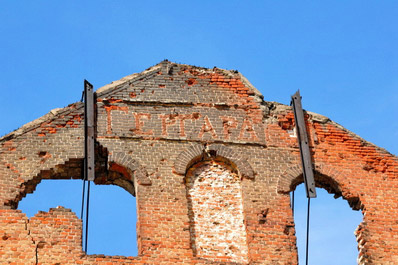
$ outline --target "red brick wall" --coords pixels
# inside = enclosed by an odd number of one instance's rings
[[[302,181],[299,152],[295,135],[293,114],[290,107],[263,101],[261,94],[237,72],[218,69],[206,69],[166,62],[162,62],[140,74],[129,76],[97,91],[97,109],[96,184],[118,184],[137,197],[137,227],[139,255],[133,258],[84,255],[81,246],[81,221],[70,211],[60,208],[28,218],[16,209],[19,201],[28,193],[33,191],[41,179],[62,178],[81,178],[83,151],[83,104],[77,103],[51,113],[0,139],[0,259],[2,263],[31,264],[237,264],[297,264],[297,253],[294,223],[290,205],[289,193]],[[398,264],[398,194],[398,161],[396,157],[364,140],[323,116],[308,112],[306,116],[317,186],[346,199],[354,209],[362,210],[364,219],[357,231],[361,264]],[[234,215],[230,223],[223,223],[219,231],[237,235],[228,251],[222,245],[230,239],[226,236],[217,238],[213,248],[208,247],[210,235],[204,231],[205,225],[217,226],[209,221],[216,211],[199,206],[204,213],[202,220],[194,213],[200,202],[210,203],[205,192],[195,192],[196,187],[208,188],[208,196],[215,198],[218,190],[211,186],[221,180],[216,177],[220,165],[229,165],[221,174],[226,182],[230,176],[240,176],[240,180],[226,185],[224,200],[235,207],[220,209],[220,214]],[[192,179],[197,172],[206,179],[202,186]],[[198,229],[198,235],[191,231]]]

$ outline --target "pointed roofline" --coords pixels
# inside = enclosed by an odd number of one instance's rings
[[[162,64],[168,60],[165,60],[161,62],[151,67],[150,67],[143,71],[138,73],[134,73],[130,75],[123,77],[120,79],[112,82],[97,89],[95,92],[98,96],[102,96],[109,93],[110,92],[114,92],[114,89],[119,86],[125,84],[126,82],[138,80],[143,78],[154,72],[158,71],[162,68]]]
[[[13,139],[27,132],[35,129],[45,122],[50,121],[55,119],[62,114],[65,115],[71,112],[72,111],[77,110],[84,107],[84,103],[80,102],[75,102],[63,108],[56,108],[51,110],[46,114],[38,118],[23,125],[17,129],[1,137],[0,138],[0,142],[2,142]]]
[[[217,70],[227,76],[232,76],[238,74],[244,85],[248,87],[254,95],[259,97],[263,100],[263,96],[259,90],[251,84],[249,80],[237,70],[228,70],[220,68],[215,67],[211,68],[200,67],[192,65],[176,63],[175,62],[171,62],[166,59],[159,63],[139,73],[135,73],[124,77],[118,80],[112,82],[102,87],[98,88],[95,92],[98,96],[103,96],[111,92],[114,92],[117,87],[121,86],[127,82],[131,82],[142,79],[156,72],[164,70],[168,71],[173,65],[191,68],[199,72],[204,73],[213,73]]]
[[[238,74],[244,85],[248,87],[254,95],[260,98],[264,102],[274,105],[276,112],[285,110],[291,107],[277,102],[265,101],[263,96],[258,89],[253,86],[241,73],[236,70],[227,70],[215,67],[211,68],[207,68],[190,65],[171,62],[166,59],[155,65],[141,72],[132,74],[119,79],[99,88],[95,91],[96,95],[102,97],[108,94],[115,92],[127,82],[131,82],[142,79],[160,70],[167,71],[173,65],[190,68],[202,73],[212,73],[218,71],[228,76],[232,76]],[[59,115],[64,115],[84,107],[84,103],[80,102],[75,102],[63,108],[57,108],[50,111],[46,114],[34,120],[23,125],[19,128],[1,137],[0,138],[0,143],[17,137],[40,126],[42,123],[56,119]],[[357,138],[364,143],[372,146],[386,154],[396,157],[385,149],[374,144],[366,140],[339,124],[331,120],[327,117],[313,112],[307,111],[307,113],[311,115],[312,120],[322,123],[330,123],[347,132],[352,136]]]
[[[166,59],[159,63],[141,72],[132,74],[119,79],[99,88],[95,91],[96,95],[102,97],[106,95],[117,91],[119,86],[122,90],[122,85],[128,82],[131,82],[142,79],[160,70],[165,70],[170,69],[170,66],[175,65],[191,68],[203,73],[210,73],[215,72],[215,70],[219,71],[226,75],[230,76],[238,73],[242,81],[254,94],[254,95],[260,97],[263,101],[263,95],[240,73],[236,70],[226,70],[215,67],[211,68],[200,67],[191,65],[171,62]],[[19,136],[40,126],[42,123],[53,120],[61,114],[65,114],[74,110],[77,110],[83,107],[85,103],[75,102],[63,108],[56,108],[51,110],[46,114],[38,118],[23,125],[17,129],[1,137],[0,138],[0,142],[3,142]]]

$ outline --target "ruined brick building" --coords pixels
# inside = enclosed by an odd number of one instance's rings
[[[263,96],[239,73],[216,68],[206,69],[164,61],[141,73],[128,76],[96,91],[96,184],[114,184],[122,187],[136,197],[138,218],[137,227],[138,256],[133,258],[86,255],[82,250],[82,221],[72,212],[61,208],[39,213],[30,219],[16,209],[20,200],[28,193],[34,192],[36,185],[43,179],[80,179],[84,154],[83,103],[74,103],[62,109],[57,109],[9,134],[0,139],[0,264],[297,264],[296,238],[289,193],[303,181],[298,145],[294,130],[294,117],[291,107],[263,100]],[[352,208],[362,210],[363,220],[356,231],[360,264],[398,264],[398,158],[366,141],[323,116],[307,111],[306,120],[314,166],[316,185],[347,200]]]

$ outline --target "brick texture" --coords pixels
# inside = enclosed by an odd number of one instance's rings
[[[0,259],[2,264],[297,264],[297,247],[289,194],[302,180],[299,152],[294,127],[294,117],[291,107],[263,100],[263,96],[239,73],[216,68],[207,69],[164,61],[138,74],[128,76],[96,91],[96,185],[120,185],[137,199],[137,229],[139,253],[137,257],[113,257],[101,255],[86,255],[81,248],[81,222],[73,212],[63,208],[56,208],[46,212],[40,212],[30,219],[16,209],[20,200],[28,193],[34,192],[36,185],[43,179],[81,179],[84,152],[83,103],[74,103],[63,109],[57,109],[9,134],[0,139]],[[325,117],[308,111],[305,115],[314,165],[316,185],[347,200],[354,210],[361,210],[364,216],[356,231],[359,250],[358,264],[398,264],[398,158],[368,142]],[[218,235],[213,241],[212,234]]]
[[[241,189],[240,176],[235,172],[223,165],[214,161],[204,163],[200,163],[190,168],[187,174],[187,182],[188,205],[190,221],[191,243],[193,251],[196,256],[216,261],[230,261],[243,263],[247,263],[248,259],[248,254],[247,237],[244,219]]]

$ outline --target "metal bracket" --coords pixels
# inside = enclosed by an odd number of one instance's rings
[[[95,177],[95,163],[94,159],[95,155],[95,139],[94,116],[94,102],[93,85],[86,80],[84,80],[84,110],[85,132],[85,160],[84,164],[85,168],[85,174],[84,179],[86,180],[93,181]]]
[[[304,113],[302,108],[300,92],[299,93],[299,89],[291,98],[292,98],[291,104],[293,105],[296,127],[298,143],[299,143],[300,152],[302,164],[304,181],[306,189],[307,198],[316,198],[316,193],[312,161],[308,141],[308,137],[304,117]]]

